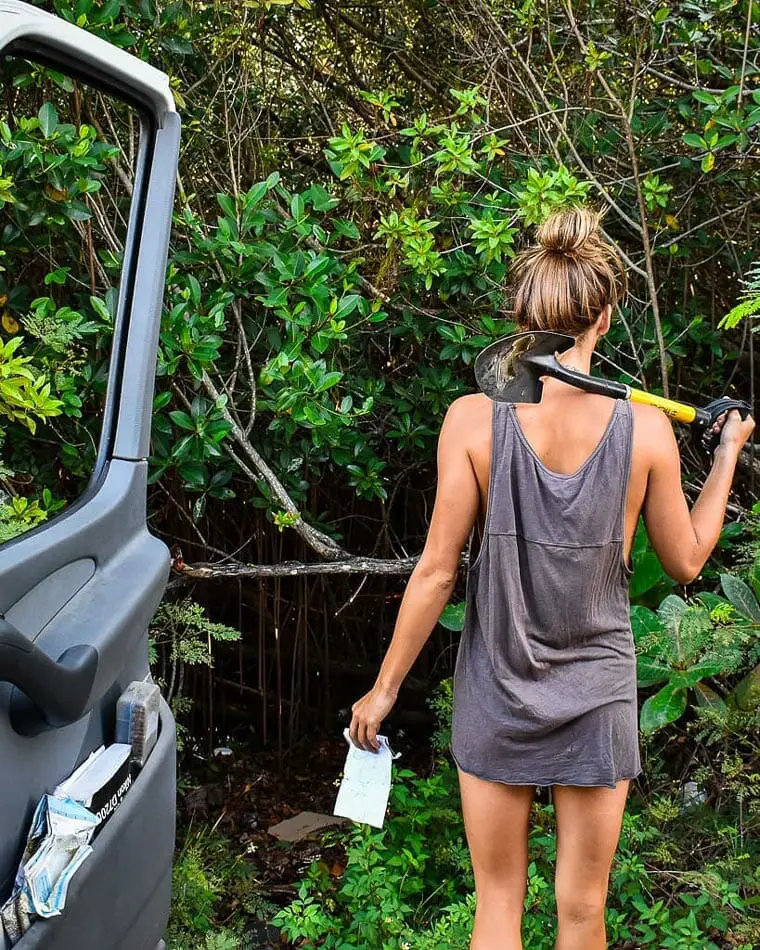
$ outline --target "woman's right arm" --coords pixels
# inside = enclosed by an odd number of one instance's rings
[[[720,443],[715,451],[713,465],[696,502],[690,511],[682,488],[680,455],[671,422],[663,415],[655,425],[658,431],[651,433],[651,463],[642,513],[650,541],[664,568],[673,579],[682,584],[690,583],[698,576],[717,543],[723,525],[726,507],[739,453],[754,429],[752,417],[742,421],[738,412],[734,410],[723,419]]]

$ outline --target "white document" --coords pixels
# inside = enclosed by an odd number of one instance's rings
[[[68,798],[80,802],[89,808],[95,796],[122,770],[132,751],[131,744],[112,744],[106,748],[102,747],[93,754],[66,780],[57,786],[54,793],[57,798]]]
[[[354,745],[350,738],[349,729],[345,728],[343,734],[349,746],[343,772],[343,777],[338,793],[333,814],[382,828],[390,792],[392,772],[391,768],[392,760],[399,757],[401,753],[392,753],[386,736],[376,735],[381,748],[376,752],[371,752],[361,749]]]

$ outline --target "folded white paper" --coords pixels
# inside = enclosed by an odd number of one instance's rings
[[[399,757],[401,753],[392,753],[386,736],[376,735],[381,748],[376,752],[370,752],[359,748],[353,744],[350,738],[349,729],[345,728],[343,733],[349,747],[333,814],[382,828],[389,797],[391,784],[392,760]]]

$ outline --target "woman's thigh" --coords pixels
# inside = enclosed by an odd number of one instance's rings
[[[557,858],[555,887],[560,915],[565,907],[571,914],[586,907],[591,911],[606,902],[609,873],[619,839],[630,782],[625,780],[617,783],[616,789],[601,787],[552,786],[552,795],[557,825]]]
[[[479,900],[497,898],[500,903],[522,906],[526,886],[528,859],[528,830],[530,813],[535,791],[535,786],[516,786],[484,780],[458,769],[466,836],[472,859],[476,888]]]

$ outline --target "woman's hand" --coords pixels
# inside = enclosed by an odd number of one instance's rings
[[[722,414],[716,421],[712,429],[713,433],[720,433],[720,445],[731,448],[738,454],[751,435],[755,427],[755,423],[751,415],[742,420],[740,413],[735,409]]]
[[[367,751],[377,752],[380,748],[380,744],[376,738],[378,729],[391,710],[397,698],[397,692],[376,684],[373,688],[356,702],[352,706],[353,717],[349,729],[349,733],[353,744]]]

